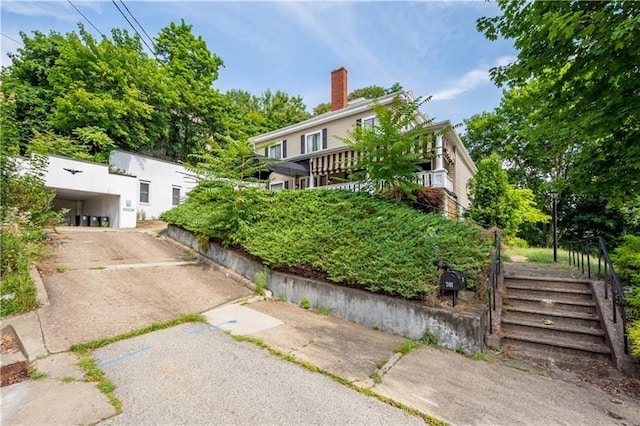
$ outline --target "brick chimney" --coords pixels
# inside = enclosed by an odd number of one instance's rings
[[[348,98],[347,95],[347,69],[343,67],[331,71],[331,111],[339,110],[347,107]]]

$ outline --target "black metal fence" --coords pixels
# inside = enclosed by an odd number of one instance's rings
[[[487,286],[487,290],[489,298],[489,330],[490,334],[493,334],[493,312],[496,308],[496,293],[498,290],[498,282],[501,266],[501,243],[502,233],[500,230],[496,230],[495,235],[495,245],[489,276],[489,281]]]
[[[628,355],[628,340],[626,327],[627,323],[626,311],[627,301],[621,284],[609,255],[606,245],[602,237],[598,237],[597,241],[574,242],[567,245],[569,259],[569,263],[579,269],[590,278],[595,274],[595,261],[597,257],[597,278],[604,280],[604,285],[605,299],[609,300],[609,294],[611,294],[611,299],[613,315],[613,322],[617,323],[619,316],[622,323],[624,350]]]

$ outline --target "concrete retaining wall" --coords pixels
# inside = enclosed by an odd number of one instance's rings
[[[484,348],[483,338],[487,319],[486,308],[473,308],[462,310],[429,307],[419,302],[404,300],[300,277],[275,271],[269,271],[267,288],[273,292],[274,297],[283,299],[290,303],[299,304],[303,298],[307,299],[314,309],[327,308],[331,310],[332,315],[374,328],[413,339],[421,339],[428,331],[436,337],[440,346],[452,350],[462,348],[469,354]],[[254,280],[256,274],[264,269],[263,265],[238,253],[229,251],[216,243],[210,241],[208,250],[204,251],[198,244],[193,234],[176,226],[169,226],[167,232],[169,237],[189,247],[220,264],[234,270],[250,280]]]

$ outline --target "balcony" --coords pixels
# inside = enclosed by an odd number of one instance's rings
[[[427,187],[444,188],[453,193],[453,180],[448,176],[447,171],[443,169],[444,170],[432,171],[424,171],[416,174],[416,182],[420,185]],[[320,189],[339,189],[352,191],[356,192],[362,190],[363,186],[364,186],[362,182],[344,182],[340,183],[317,187]]]

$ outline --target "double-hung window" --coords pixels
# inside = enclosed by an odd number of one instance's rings
[[[278,159],[278,160],[283,158],[282,147],[282,142],[279,143],[274,145],[270,147],[269,148],[269,153],[268,157],[274,159]]]
[[[315,133],[307,134],[306,137],[306,152],[310,153],[313,152],[321,150],[322,148],[321,132],[317,132]]]
[[[139,190],[139,202],[142,203],[148,204],[149,203],[150,195],[150,183],[147,181],[140,181]]]

